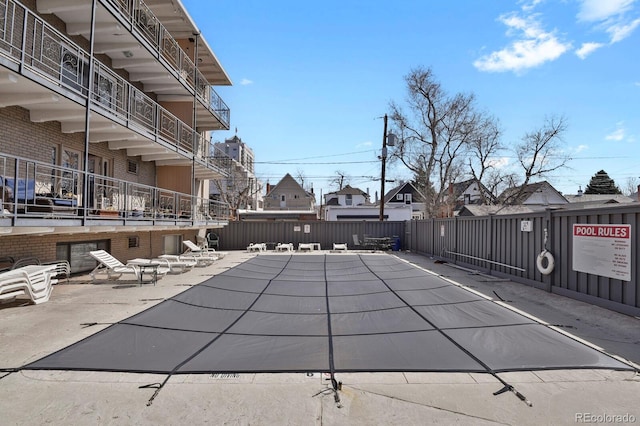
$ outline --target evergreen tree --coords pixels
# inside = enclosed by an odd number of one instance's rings
[[[603,169],[594,175],[591,179],[585,190],[584,194],[620,194],[622,193],[615,183],[613,179],[609,177],[607,173]]]

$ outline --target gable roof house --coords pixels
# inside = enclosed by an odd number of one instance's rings
[[[460,210],[465,206],[471,205],[494,204],[496,201],[496,197],[480,182],[476,179],[468,179],[468,180],[451,184],[446,191],[448,199],[448,213],[446,216],[450,217],[459,214]]]
[[[50,1],[1,1],[0,38],[0,190],[0,257],[38,257],[41,261],[68,260],[74,273],[92,269],[97,264],[85,254],[91,250],[106,249],[120,261],[182,252],[182,240],[205,235],[207,229],[225,226],[229,219],[228,205],[209,200],[209,181],[225,175],[225,168],[209,155],[212,150],[211,133],[230,128],[230,110],[213,86],[231,86],[231,80],[184,5],[173,0],[95,1],[60,0]],[[38,235],[38,244],[24,244],[27,234]]]
[[[386,193],[384,199],[386,207],[401,204],[411,205],[411,219],[424,219],[425,215],[426,205],[425,207],[426,198],[422,192],[416,188],[412,182],[404,182]]]
[[[464,205],[458,213],[461,216],[480,216],[492,214],[508,214],[527,213],[537,211],[542,211],[548,208],[561,208],[568,205],[569,201],[558,191],[546,181],[542,181],[505,190],[498,198],[495,205],[482,205],[472,204]]]
[[[359,189],[348,186],[338,191],[326,194],[325,199],[326,204],[323,207],[323,216],[326,221],[380,221],[380,209],[379,204],[374,204],[369,201],[369,194]],[[385,205],[383,216],[383,220],[394,221],[403,221],[411,219],[411,205],[400,204],[398,205]]]
[[[313,191],[309,192],[304,189],[288,172],[274,187],[267,183],[267,192],[264,198],[264,207],[263,211],[250,212],[248,211],[239,213],[241,220],[318,220],[315,195]]]
[[[357,188],[354,188],[347,184],[345,187],[338,191],[328,193],[324,195],[325,205],[330,206],[354,206],[370,204],[370,196],[365,192]]]

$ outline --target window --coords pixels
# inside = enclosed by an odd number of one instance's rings
[[[71,273],[84,272],[90,271],[96,267],[97,261],[89,255],[89,251],[98,250],[103,250],[110,251],[110,240],[99,240],[101,241],[83,242],[67,242],[57,243],[56,248],[56,259],[65,260],[69,261],[71,269]]]
[[[137,236],[129,236],[128,239],[128,248],[135,248],[140,247],[139,237]]]
[[[396,200],[398,201],[402,201],[403,199],[403,195],[405,194],[399,193],[397,194],[396,195]]]
[[[412,194],[410,193],[406,193],[408,194],[404,194],[404,200],[405,204],[411,204],[412,202]]]
[[[346,201],[345,199],[346,205],[350,206],[353,205],[353,198],[352,194],[346,194]]]
[[[137,162],[132,160],[128,160],[127,169],[128,172],[134,174],[138,174],[138,164]]]

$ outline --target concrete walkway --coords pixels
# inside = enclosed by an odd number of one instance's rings
[[[154,398],[155,384],[163,382],[166,376],[148,374],[50,371],[22,371],[0,374],[0,425],[188,424],[273,425],[383,425],[464,424],[557,425],[583,423],[640,423],[640,376],[633,373],[602,370],[562,370],[499,374],[530,402],[530,407],[512,392],[492,395],[503,387],[495,378],[487,374],[447,373],[376,373],[336,374],[343,388],[335,394],[327,376],[321,372],[310,374],[173,375]],[[179,275],[168,275],[153,286],[124,281],[92,284],[87,276],[73,277],[70,284],[57,284],[49,303],[21,306],[16,303],[0,305],[0,368],[17,368],[62,348],[147,308],[252,257],[256,253],[233,252],[210,266]],[[488,277],[412,254],[397,253],[402,258],[507,303],[615,354],[640,364],[640,320],[508,281]]]

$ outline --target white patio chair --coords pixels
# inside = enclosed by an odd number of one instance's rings
[[[136,265],[126,265],[124,264],[107,252],[103,250],[97,250],[95,251],[90,251],[89,254],[98,261],[98,265],[89,273],[93,281],[97,280],[97,275],[101,273],[106,273],[109,280],[116,280],[124,274],[132,274],[139,280],[141,279],[140,270]]]
[[[188,249],[182,254],[187,255],[192,255],[190,254],[196,255],[207,256],[216,260],[220,258],[215,251],[211,251],[202,248],[193,242],[189,240],[184,240],[183,243]]]
[[[336,251],[346,251],[348,250],[347,243],[333,243],[333,250]]]
[[[28,296],[32,304],[39,304],[48,301],[52,292],[52,285],[57,283],[57,279],[53,279],[55,265],[28,265],[0,274],[0,300],[9,301],[23,295]]]
[[[168,273],[173,274],[178,274],[190,271],[193,267],[197,266],[198,262],[192,257],[188,257],[181,259],[179,255],[160,255],[159,257],[152,260],[154,262],[159,262],[169,269]]]
[[[294,247],[293,243],[278,243],[275,248],[276,251],[285,251],[290,252],[294,251]]]
[[[266,251],[267,247],[266,248],[266,243],[250,243],[246,250],[249,252],[257,251],[259,252]]]

